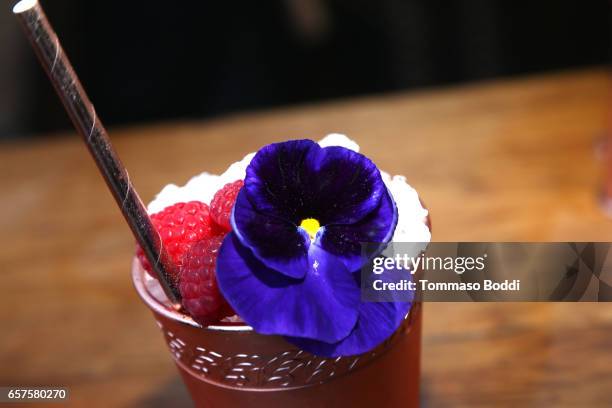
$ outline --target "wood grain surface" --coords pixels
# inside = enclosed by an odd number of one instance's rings
[[[611,83],[606,70],[593,69],[414,93],[400,93],[257,113],[243,114],[202,122],[179,122],[110,129],[110,134],[140,194],[146,202],[167,182],[183,183],[200,171],[220,172],[233,161],[267,143],[289,138],[319,138],[333,131],[348,134],[360,143],[363,151],[387,172],[405,174],[430,209],[435,240],[608,241],[612,239],[612,221],[601,213],[596,198],[601,168],[594,155],[594,143],[607,125]],[[0,328],[0,385],[54,385],[70,387],[70,406],[139,407],[190,406],[188,398],[154,322],[132,288],[129,271],[134,244],[129,231],[81,141],[72,132],[58,137],[0,144]],[[423,407],[470,406],[612,406],[612,304],[441,304],[425,304],[422,391]]]

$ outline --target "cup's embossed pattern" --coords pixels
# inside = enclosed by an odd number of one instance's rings
[[[412,319],[420,305],[414,304],[401,326],[391,337],[370,352],[355,356],[331,358],[318,357],[303,351],[287,343],[287,349],[284,351],[266,354],[251,354],[237,353],[227,354],[207,348],[205,344],[189,344],[158,321],[159,326],[164,335],[173,358],[194,375],[206,381],[230,387],[264,389],[293,388],[319,384],[353,371],[364,365],[385,351],[402,336],[408,334],[412,325]]]

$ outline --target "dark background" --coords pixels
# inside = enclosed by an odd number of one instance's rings
[[[535,1],[469,0],[460,1],[360,0],[310,0],[155,2],[48,0],[43,5],[98,112],[107,125],[185,118],[204,118],[231,112],[398,90],[428,87],[492,78],[607,63],[610,58],[610,2],[606,0],[570,1],[539,0]],[[10,12],[13,2],[8,2],[0,13],[0,139],[70,128],[70,124]]]

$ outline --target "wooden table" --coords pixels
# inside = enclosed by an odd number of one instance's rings
[[[547,241],[612,239],[612,221],[601,214],[596,201],[599,169],[592,146],[606,124],[611,83],[605,70],[588,70],[416,93],[402,93],[259,113],[238,115],[205,122],[179,122],[111,130],[111,135],[140,195],[147,201],[167,182],[183,183],[200,171],[222,172],[227,164],[269,142],[290,138],[319,138],[331,131],[345,132],[360,142],[363,151],[388,172],[405,174],[431,209],[435,240],[526,240]],[[189,401],[154,322],[132,288],[128,271],[135,243],[81,141],[72,133],[55,138],[0,145],[0,268],[2,279],[0,302],[0,385],[61,385],[71,388],[70,406],[188,406]],[[612,304],[479,304],[425,304],[422,392],[423,406],[600,406],[612,404]]]

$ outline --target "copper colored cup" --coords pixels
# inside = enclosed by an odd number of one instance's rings
[[[180,373],[197,407],[341,407],[417,407],[419,399],[421,328],[422,304],[415,303],[399,329],[385,342],[372,351],[358,356],[331,358],[318,357],[303,351],[287,342],[280,336],[260,335],[244,324],[231,323],[202,327],[188,316],[171,309],[158,283],[144,272],[138,260],[133,259],[132,276],[137,292],[152,312],[163,334]]]

